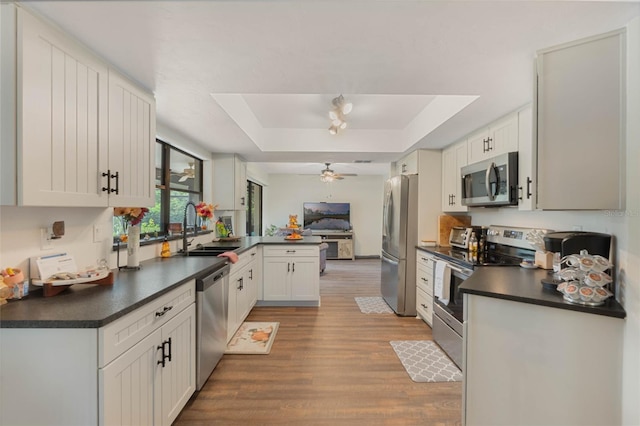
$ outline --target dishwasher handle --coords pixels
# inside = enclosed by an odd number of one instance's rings
[[[224,266],[196,279],[196,290],[200,292],[205,291],[212,286],[217,282],[222,279],[229,274],[230,269],[230,265],[226,264]]]

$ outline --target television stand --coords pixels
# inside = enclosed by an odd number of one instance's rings
[[[328,231],[315,230],[311,231],[314,236],[320,236],[323,242],[329,244],[326,253],[327,259],[348,259],[355,260],[354,239],[354,232],[335,231],[327,230]]]

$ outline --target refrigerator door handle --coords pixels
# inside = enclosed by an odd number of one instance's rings
[[[399,261],[392,257],[387,254],[383,251],[381,256],[383,261],[391,264],[395,266],[399,265]]]
[[[385,193],[385,197],[383,215],[383,221],[384,225],[383,228],[383,237],[388,237],[390,233],[389,230],[389,215],[390,205],[392,197],[392,191],[390,187]]]

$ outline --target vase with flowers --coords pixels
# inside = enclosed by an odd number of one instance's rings
[[[140,243],[140,224],[144,218],[145,214],[149,211],[146,207],[116,207],[114,210],[114,216],[120,217],[123,232],[119,238],[121,242],[127,242],[127,268],[139,268],[139,258],[138,258]]]
[[[214,212],[218,205],[208,204],[204,202],[200,202],[196,207],[196,211],[200,221],[200,226],[202,230],[206,230],[208,227],[208,223],[214,216]]]

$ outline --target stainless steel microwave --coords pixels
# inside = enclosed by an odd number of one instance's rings
[[[464,206],[505,206],[518,204],[518,152],[510,152],[496,157],[466,166],[461,169],[462,179],[462,192],[461,201]]]

